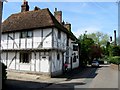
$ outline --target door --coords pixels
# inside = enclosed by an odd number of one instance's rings
[[[50,65],[49,60],[49,56],[41,56],[40,69],[41,72],[49,72]]]

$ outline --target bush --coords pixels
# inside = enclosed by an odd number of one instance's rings
[[[120,64],[120,56],[115,56],[108,58],[110,59],[110,63],[116,64]]]
[[[7,78],[7,70],[6,72],[7,66],[6,65],[2,63],[2,79],[3,85],[4,83]]]
[[[112,56],[120,56],[120,46],[113,46],[111,52]]]

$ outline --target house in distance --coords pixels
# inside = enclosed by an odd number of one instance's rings
[[[19,13],[13,14],[11,15],[3,22],[2,27],[2,37],[1,41],[2,45],[2,50],[1,59],[4,64],[7,65],[8,70],[12,70],[24,72],[38,73],[45,74],[49,76],[54,76],[62,74],[64,71],[64,63],[67,62],[68,64],[68,68],[72,70],[73,69],[79,67],[79,50],[78,46],[77,39],[73,34],[71,31],[71,24],[69,23],[64,23],[62,20],[62,11],[57,11],[57,8],[55,8],[54,15],[50,12],[48,8],[44,9],[39,9],[41,8],[35,7],[33,11],[29,11],[29,6],[27,1],[24,1],[22,5],[21,6],[21,12]]]

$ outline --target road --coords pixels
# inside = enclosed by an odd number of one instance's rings
[[[48,79],[44,80],[34,79],[35,80],[29,79],[22,79],[22,76],[21,79],[19,74],[18,73],[19,77],[18,79],[14,79],[12,76],[12,80],[9,76],[7,82],[6,89],[4,90],[27,90],[25,89],[40,90],[38,89],[42,90],[51,88],[68,88],[68,90],[70,89],[85,88],[118,88],[118,70],[111,68],[110,65],[103,65],[98,68],[93,68],[89,67],[85,69],[81,72],[82,71],[77,70],[74,72],[73,72],[66,76],[68,77],[63,77]],[[30,76],[25,76],[28,77]]]
[[[79,74],[79,73],[69,79],[65,81],[54,84],[46,88],[118,88],[118,70],[117,70],[110,68],[110,66],[108,65],[104,66],[106,65],[102,66],[99,68],[87,68],[87,69],[83,74]]]

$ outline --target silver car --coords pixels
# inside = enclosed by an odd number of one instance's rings
[[[99,62],[97,61],[92,61],[92,62],[91,66],[94,67],[99,67]]]

